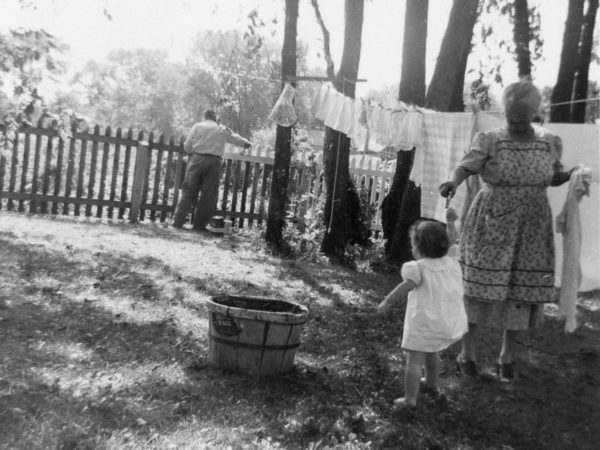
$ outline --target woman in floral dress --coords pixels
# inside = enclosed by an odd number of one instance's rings
[[[564,172],[561,164],[562,144],[559,137],[540,127],[533,127],[531,123],[541,103],[541,94],[531,82],[518,82],[507,87],[503,97],[507,126],[493,130],[479,133],[474,137],[469,150],[452,174],[450,180],[440,185],[440,194],[445,197],[452,196],[458,187],[468,176],[479,174],[483,186],[472,203],[462,227],[460,242],[460,261],[463,272],[465,306],[469,323],[469,331],[462,340],[462,352],[456,360],[461,371],[470,376],[477,376],[475,343],[478,325],[499,327],[504,330],[502,347],[497,362],[497,371],[500,378],[509,379],[514,377],[512,356],[518,332],[534,326],[543,318],[543,304],[552,301],[553,296],[555,263],[552,215],[546,192],[548,186],[560,185],[569,179],[570,172]]]

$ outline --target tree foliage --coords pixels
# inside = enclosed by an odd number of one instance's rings
[[[484,0],[481,5],[481,9],[477,25],[475,29],[475,50],[478,55],[478,63],[469,71],[478,75],[479,84],[488,84],[490,79],[499,85],[503,84],[503,77],[502,70],[507,58],[512,58],[517,62],[519,69],[518,76],[530,75],[531,69],[535,70],[535,62],[540,60],[542,56],[544,43],[541,37],[541,17],[539,8],[535,5],[528,5],[527,0]],[[503,28],[513,30],[512,34],[503,32]]]
[[[137,49],[135,50],[118,50],[110,53],[106,62],[88,62],[82,71],[78,73],[73,81],[82,87],[86,97],[85,113],[94,117],[94,121],[124,128],[155,130],[170,134],[180,130],[178,126],[178,109],[183,98],[179,89],[183,82],[183,65],[163,62],[167,59],[167,53],[159,50]]]
[[[201,118],[203,110],[208,107],[216,109],[223,122],[242,135],[249,136],[254,131],[268,124],[267,118],[278,95],[281,76],[281,45],[272,41],[260,27],[261,21],[251,13],[248,31],[210,31],[199,33],[192,44],[184,62],[171,62],[166,52],[146,49],[112,51],[105,62],[89,61],[73,80],[74,90],[83,92],[85,99],[82,111],[93,120],[103,124],[178,135],[185,134],[191,125]],[[296,93],[296,106],[300,124],[312,123],[308,110],[314,86],[300,86]],[[298,70],[306,70],[306,46],[298,45]]]
[[[39,90],[39,86],[42,80],[50,78],[63,72],[65,67],[62,57],[67,47],[52,35],[43,30],[31,30],[19,29],[0,34],[0,112],[3,117],[9,115],[13,121],[32,120],[37,111],[41,110],[43,102],[42,94]]]

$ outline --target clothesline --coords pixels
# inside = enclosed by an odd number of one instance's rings
[[[328,82],[341,81],[354,84],[361,82],[365,82],[368,80],[358,78],[354,81],[344,77],[338,79],[319,76],[291,76],[293,77],[288,77],[286,81],[291,82],[299,81],[308,82]],[[412,110],[421,113],[436,112],[436,111],[414,105],[409,105],[400,101],[398,103],[402,108],[392,108],[384,106],[378,102],[375,104],[383,109],[394,112],[404,112]],[[241,78],[247,78],[276,83],[281,83],[282,80],[263,77],[254,75],[242,74],[220,70],[210,70],[210,72],[223,74]],[[574,100],[549,104],[545,107],[550,107],[585,102],[600,101],[600,97],[593,97],[591,98]],[[494,113],[503,111],[489,111]]]
[[[590,98],[577,100],[573,100],[564,102],[555,103],[547,105],[549,107],[562,105],[569,104],[585,102],[592,101],[600,101],[600,97],[595,97],[597,98]]]
[[[561,102],[544,105],[546,108],[551,107],[570,104],[595,101],[600,101],[600,97],[593,97],[591,98],[583,99]],[[503,111],[501,110],[495,110],[493,111],[489,111],[487,112],[494,113],[503,113]]]
[[[247,78],[271,82],[281,83],[281,80],[273,79],[254,75],[242,74],[227,71],[219,70],[208,70],[208,71],[213,73],[229,75],[238,78]]]
[[[319,76],[291,76],[286,79],[287,82],[295,82],[299,81],[304,82],[332,82],[339,81],[347,83],[356,84],[360,82],[366,82],[366,79],[361,79],[351,80],[345,77],[338,78],[334,78]],[[277,83],[281,83],[283,80],[263,77],[255,75],[243,74],[220,70],[209,70],[209,72],[228,75],[238,78],[247,78]]]
[[[293,76],[289,77],[288,76],[286,81],[290,82],[301,81],[327,82],[336,82],[336,81],[345,83],[356,84],[360,82],[366,82],[366,79],[361,79],[351,80],[345,77],[338,78],[334,78],[318,76]]]

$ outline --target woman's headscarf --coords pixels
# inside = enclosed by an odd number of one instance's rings
[[[539,89],[530,81],[519,81],[506,87],[503,94],[503,102],[506,112],[511,112],[523,114],[529,116],[535,115],[540,107],[542,98]]]

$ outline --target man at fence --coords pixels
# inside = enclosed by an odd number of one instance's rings
[[[213,214],[217,204],[221,166],[221,160],[223,156],[226,142],[245,148],[250,148],[250,142],[226,127],[218,123],[215,111],[207,109],[204,113],[204,121],[194,124],[184,144],[184,150],[189,156],[188,162],[182,189],[182,194],[175,211],[172,225],[176,228],[182,227],[191,207],[195,202],[199,192],[201,192],[196,209],[193,229],[204,230]]]

